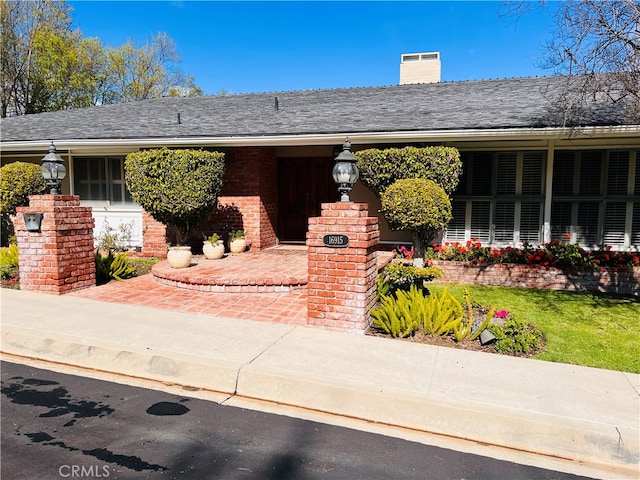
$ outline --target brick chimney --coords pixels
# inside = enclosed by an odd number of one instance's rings
[[[441,76],[440,52],[428,52],[426,53],[404,54],[401,57],[400,72],[400,85],[408,84],[427,83],[436,83],[440,82]]]

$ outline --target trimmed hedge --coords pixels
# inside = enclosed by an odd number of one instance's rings
[[[7,247],[10,237],[14,235],[14,229],[10,216],[15,215],[17,206],[27,206],[29,202],[27,198],[31,195],[47,194],[48,190],[46,183],[40,172],[40,165],[26,162],[12,162],[0,168],[0,209],[2,226],[1,227],[2,245]]]
[[[192,230],[210,214],[217,207],[217,199],[222,187],[224,172],[224,153],[200,150],[182,149],[171,150],[164,148],[157,150],[150,150],[130,153],[125,160],[125,180],[133,200],[138,203],[157,221],[176,228],[180,236],[177,242],[182,243],[187,240]]]
[[[413,178],[421,178],[431,180],[437,184],[449,195],[455,191],[462,171],[462,164],[459,151],[453,147],[432,146],[422,148],[412,147],[381,149],[368,149],[355,152],[361,182],[378,196],[397,180]]]

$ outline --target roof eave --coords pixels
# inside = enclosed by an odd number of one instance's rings
[[[398,143],[405,142],[450,142],[488,140],[521,140],[569,138],[576,139],[602,136],[615,137],[640,136],[640,125],[618,125],[612,126],[578,127],[573,128],[563,127],[483,129],[399,131],[391,132],[348,132],[332,133],[249,136],[152,138],[94,139],[53,139],[58,149],[75,151],[86,150],[161,147],[213,146],[221,147],[334,145],[342,143],[348,135],[352,144]],[[14,152],[45,149],[50,145],[52,138],[32,141],[2,141],[1,150]]]

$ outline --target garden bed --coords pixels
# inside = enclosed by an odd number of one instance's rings
[[[473,351],[496,354],[501,354],[526,358],[531,358],[538,354],[544,350],[545,341],[544,337],[541,339],[540,348],[536,350],[523,353],[515,352],[501,353],[497,351],[494,344],[482,345],[479,340],[466,340],[461,342],[457,342],[450,336],[427,335],[422,332],[417,332],[413,335],[406,338],[397,338],[393,340],[397,340],[415,343]],[[373,336],[392,339],[389,335],[375,328],[369,330],[368,335]]]
[[[479,284],[495,286],[512,287],[541,288],[554,290],[593,291],[618,294],[640,296],[640,267],[553,267],[534,264],[489,263],[474,263],[467,261],[452,261],[432,260],[433,265],[443,270],[444,278],[433,280],[437,282],[451,282],[463,284]]]

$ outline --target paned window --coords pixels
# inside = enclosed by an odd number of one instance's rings
[[[608,245],[623,249],[630,248],[640,248],[640,227],[637,216],[640,188],[640,178],[636,151],[620,150],[598,151],[557,151],[554,158],[551,219],[551,231],[553,239],[560,239],[568,233],[572,241],[591,248],[601,248]]]
[[[73,174],[74,194],[79,195],[82,201],[93,203],[103,203],[115,205],[132,204],[131,196],[125,184],[124,167],[124,157],[73,157]]]
[[[466,221],[466,202],[453,199],[451,203],[452,205],[452,219],[447,228],[447,237],[457,239],[465,239]]]
[[[463,174],[458,188],[453,196],[454,219],[447,229],[446,241],[464,241],[475,238],[484,243],[501,245],[516,244],[520,242],[540,242],[544,196],[546,152],[536,151],[525,152],[468,152],[463,154]]]

